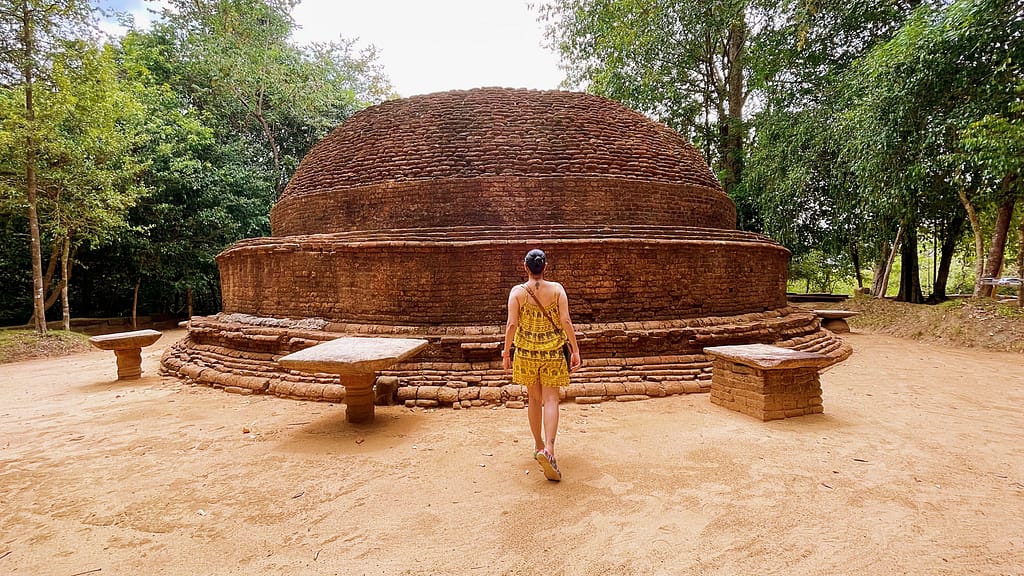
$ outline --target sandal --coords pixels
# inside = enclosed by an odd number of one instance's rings
[[[535,458],[540,465],[546,478],[550,481],[557,482],[561,480],[562,475],[559,469],[558,470],[556,459],[545,450],[537,452]]]

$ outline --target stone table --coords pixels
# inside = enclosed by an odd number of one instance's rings
[[[307,348],[280,358],[278,362],[282,367],[305,372],[337,374],[346,390],[346,420],[352,423],[371,422],[374,417],[374,404],[373,387],[376,373],[415,355],[428,345],[428,341],[420,339],[361,337],[343,337]]]
[[[89,338],[89,342],[95,347],[105,350],[113,350],[116,357],[118,372],[118,380],[141,379],[142,369],[141,349],[154,343],[162,336],[161,332],[147,329],[142,330],[94,336]]]
[[[859,312],[844,310],[814,310],[813,312],[822,319],[822,327],[836,333],[847,333],[851,330],[845,318],[856,316]]]
[[[711,393],[711,402],[765,421],[823,412],[818,370],[833,363],[833,359],[825,355],[762,344],[708,347],[703,351],[713,359]]]

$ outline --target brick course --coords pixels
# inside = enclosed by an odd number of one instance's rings
[[[441,227],[484,226],[496,231],[503,227],[526,226],[561,226],[567,224],[595,226],[615,226],[642,224],[650,226],[680,226],[723,229],[735,229],[736,215],[734,203],[721,190],[692,184],[619,179],[608,177],[589,176],[585,177],[500,177],[388,182],[349,188],[330,188],[282,198],[271,211],[272,232],[275,237],[367,230],[417,229]]]
[[[458,233],[437,231],[437,238],[429,238],[426,230],[403,235],[317,235],[242,242],[219,256],[224,311],[271,317],[309,317],[344,322],[428,325],[492,324],[505,321],[508,289],[525,279],[520,260],[529,248],[540,247],[549,254],[548,278],[566,285],[575,322],[645,321],[736,314],[784,307],[788,250],[757,235],[701,229],[605,228],[599,237],[589,229],[568,228],[493,231],[480,229]]]

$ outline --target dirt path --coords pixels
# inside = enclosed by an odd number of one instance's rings
[[[512,409],[432,410],[378,408],[376,424],[357,428],[345,423],[343,406],[233,395],[155,376],[160,352],[175,336],[167,337],[144,353],[144,380],[117,384],[113,357],[108,351],[0,366],[0,573],[39,576],[104,575],[398,574],[535,575],[703,574],[1024,575],[1024,360],[1021,355],[944,348],[874,335],[852,334],[854,357],[822,375],[825,414],[765,424],[710,404],[706,395],[591,406],[563,405],[559,449],[565,481],[548,484],[532,460],[525,411]]]

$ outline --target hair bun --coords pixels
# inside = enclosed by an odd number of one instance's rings
[[[525,261],[526,264],[531,273],[535,274],[539,274],[543,271],[546,264],[546,255],[541,249],[532,249],[526,254]]]

